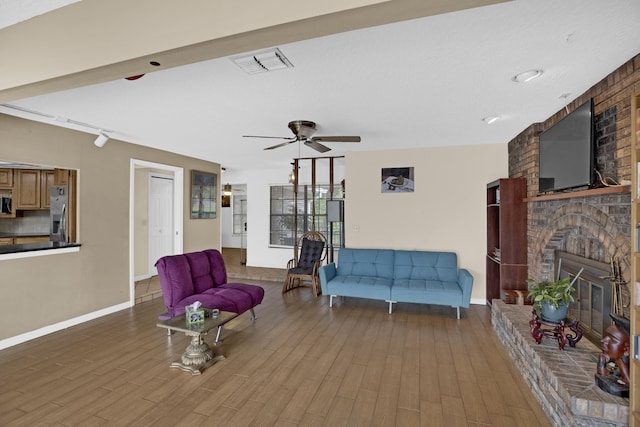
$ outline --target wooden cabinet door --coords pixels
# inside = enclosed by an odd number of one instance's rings
[[[50,208],[50,187],[54,185],[54,180],[55,176],[54,171],[41,171],[40,190],[40,208]]]
[[[0,238],[0,245],[11,245],[14,243],[14,239],[12,238]]]
[[[1,169],[0,170],[0,187],[10,188],[13,187],[13,169],[9,169],[3,168]]]
[[[16,193],[14,197],[16,201],[16,209],[39,209],[41,201],[40,186],[40,170],[16,170]]]

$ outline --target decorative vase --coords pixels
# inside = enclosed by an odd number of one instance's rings
[[[547,303],[541,304],[541,316],[543,320],[551,322],[558,323],[566,318],[568,313],[568,306],[561,302],[560,301],[558,308],[554,308],[551,304]]]

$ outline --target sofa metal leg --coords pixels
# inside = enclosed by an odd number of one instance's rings
[[[331,308],[333,305],[333,298],[337,296],[335,295],[330,295],[330,300],[329,307]]]
[[[255,313],[254,308],[251,308],[250,310],[251,316],[251,320],[254,321],[258,318],[256,317]]]
[[[460,317],[460,307],[458,306],[456,306],[457,312],[457,318],[459,321]]]
[[[174,333],[174,331],[170,329],[167,329],[167,335],[170,336]]]
[[[387,313],[392,314],[392,308],[393,308],[392,304],[397,302],[398,301],[387,300],[385,301],[389,303],[389,312]]]
[[[220,338],[223,326],[224,325],[219,325],[217,329],[216,337],[214,343],[216,345],[217,345],[221,342]]]

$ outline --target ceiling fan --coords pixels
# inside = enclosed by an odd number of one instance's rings
[[[285,146],[295,142],[302,142],[307,146],[321,153],[332,150],[318,141],[329,142],[361,142],[360,136],[318,136],[312,137],[316,130],[316,125],[313,121],[299,120],[289,122],[288,126],[295,136],[293,137],[279,137],[265,136],[243,135],[243,137],[254,138],[286,139],[286,142],[265,148],[265,150],[269,150]]]

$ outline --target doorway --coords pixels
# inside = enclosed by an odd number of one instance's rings
[[[170,177],[172,198],[170,202],[171,206],[171,253],[175,254],[183,252],[183,216],[184,196],[183,192],[184,174],[183,168],[174,166],[135,159],[131,159],[130,166],[130,193],[129,238],[130,296],[130,304],[135,305],[135,291],[136,269],[145,271],[149,271],[148,266],[151,257],[150,240],[148,233],[150,219],[148,215],[150,200],[151,171],[157,176]],[[166,218],[162,220],[166,223]]]

